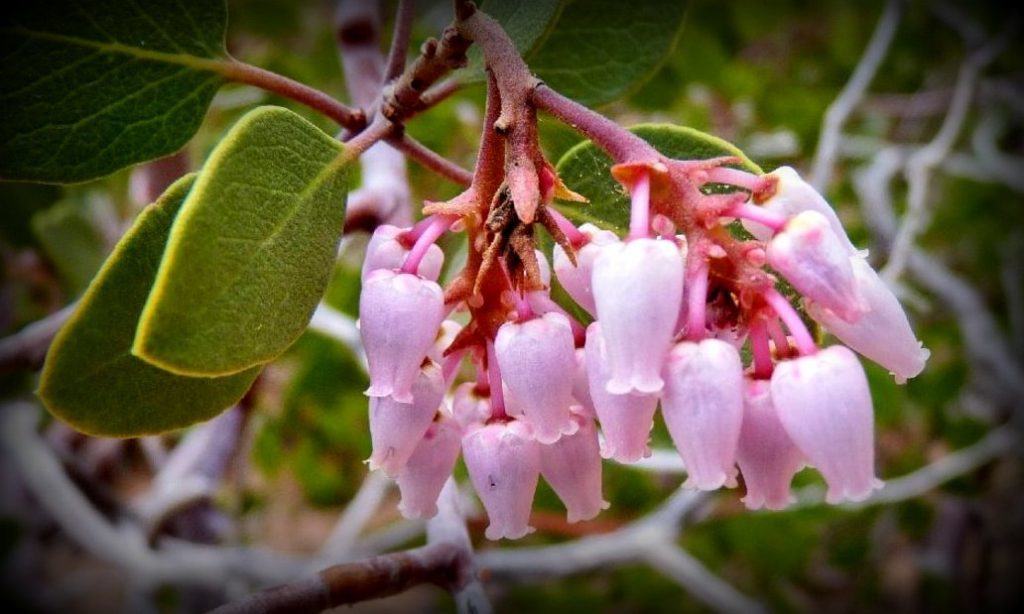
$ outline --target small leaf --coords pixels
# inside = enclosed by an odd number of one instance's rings
[[[569,0],[539,47],[526,56],[527,63],[537,75],[554,89],[586,105],[597,105],[620,98],[652,76],[672,50],[682,27],[687,5],[685,0],[647,0],[632,2],[617,0]]]
[[[38,243],[70,293],[77,295],[87,287],[102,265],[112,245],[112,229],[117,229],[120,220],[112,202],[101,193],[92,193],[69,197],[46,210],[36,213],[31,220],[32,231]]]
[[[566,185],[589,199],[591,204],[559,203],[558,208],[577,223],[589,222],[622,234],[629,227],[629,197],[621,186],[611,177],[612,160],[600,149],[588,140],[570,149],[557,163],[557,172]],[[741,167],[752,172],[761,173],[761,169],[735,146],[717,137],[689,128],[666,124],[645,124],[634,127],[630,130],[648,142],[664,155],[670,158],[683,160],[711,158],[721,156],[737,156],[743,161]]]
[[[133,356],[130,351],[140,314],[158,269],[172,223],[194,180],[191,174],[174,183],[160,199],[141,214],[130,231],[123,237],[83,297],[74,314],[57,335],[49,350],[40,381],[39,396],[52,413],[78,430],[95,435],[125,437],[156,433],[183,427],[212,417],[238,401],[259,373],[256,368],[225,378],[194,378],[178,376],[159,369]]]
[[[227,58],[224,41],[228,14],[223,1],[179,0],[172,2],[148,2],[136,0],[50,0],[38,2],[15,2],[0,17],[0,104],[4,109],[4,121],[0,125],[0,178],[63,183],[77,182],[103,176],[128,165],[175,152],[196,132],[217,89],[225,82],[216,70]]]
[[[346,153],[344,146],[291,111],[275,107],[261,107],[244,116],[212,152],[173,227],[165,257],[142,315],[133,351],[136,355],[166,370],[186,375],[228,375],[268,361],[284,351],[304,330],[329,280],[342,230],[350,167],[354,157]]]

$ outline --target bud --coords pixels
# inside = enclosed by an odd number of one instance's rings
[[[521,422],[514,420],[506,423],[493,423],[486,426],[473,428],[463,437],[462,447],[465,463],[472,483],[487,513],[490,522],[485,532],[487,538],[493,540],[504,538],[518,539],[534,531],[529,525],[529,519],[540,470],[539,446],[530,433],[529,427]]]
[[[793,442],[814,467],[820,471],[828,484],[827,501],[835,504],[845,499],[856,501],[865,499],[880,483],[874,476],[873,415],[872,402],[866,376],[855,355],[844,346],[831,346],[815,354],[783,362],[777,366],[771,380],[771,393],[780,421]]]
[[[436,502],[445,483],[452,473],[460,451],[462,429],[456,421],[449,417],[443,417],[431,424],[396,479],[402,497],[398,507],[403,516],[410,519],[433,517],[437,512]]]
[[[603,246],[619,242],[618,237],[611,231],[602,230],[587,222],[578,229],[591,240],[576,251],[576,266],[571,262],[562,247],[556,244],[553,249],[553,262],[555,275],[562,286],[575,302],[592,315],[597,314],[592,287],[592,279],[594,263]]]
[[[684,341],[676,345],[670,353],[665,368],[666,385],[662,398],[662,413],[670,434],[683,459],[688,475],[684,486],[704,490],[714,490],[724,485],[735,486],[735,457],[743,416],[743,367],[741,359],[735,347],[726,342],[715,339],[706,339],[699,342]]]
[[[789,218],[805,211],[814,211],[824,216],[843,248],[851,255],[859,252],[849,239],[836,213],[826,200],[791,167],[782,166],[768,174],[777,178],[775,193],[763,203],[763,207],[769,211],[785,218]],[[759,240],[767,242],[772,236],[772,230],[760,223],[748,220],[742,220],[743,226]]]
[[[573,373],[576,367],[572,330],[565,315],[553,312],[522,323],[508,322],[501,326],[495,338],[495,353],[502,377],[510,392],[517,410],[530,425],[538,442],[545,444],[555,442],[561,435],[573,433],[577,425],[570,419],[570,407],[573,403],[572,393],[573,378],[567,375]]]
[[[371,385],[365,394],[372,397],[393,396],[399,403],[413,403],[411,388],[423,361],[435,341],[444,313],[443,293],[437,284],[414,275],[385,270],[378,270],[370,274],[363,286],[360,298],[360,332],[367,359]]]
[[[828,310],[821,308],[817,303],[808,302],[806,306],[808,314],[849,347],[889,370],[900,384],[916,376],[923,370],[930,353],[915,336],[906,314],[893,292],[868,263],[860,257],[852,257],[851,262],[859,292],[868,306],[866,313],[853,324],[844,321]]]
[[[803,456],[793,443],[779,420],[770,392],[770,383],[766,380],[747,380],[744,389],[744,417],[736,457],[746,485],[746,496],[742,499],[749,510],[764,508],[775,510],[783,509],[793,501],[790,489],[791,480],[804,464]]]
[[[822,215],[814,211],[806,211],[792,218],[781,232],[775,236],[769,244],[767,252],[769,264],[782,275],[804,296],[849,322],[854,322],[865,310],[864,302],[859,293],[848,253],[842,246]]]
[[[404,263],[409,251],[398,239],[401,234],[408,232],[409,228],[401,228],[390,225],[381,225],[376,228],[368,243],[362,269],[361,278],[364,284],[371,272],[382,269],[395,271],[400,268]],[[421,277],[433,281],[437,280],[444,262],[444,254],[440,247],[435,244],[430,246],[420,263],[418,272]]]
[[[462,325],[453,320],[445,319],[441,324],[431,348],[428,352],[428,357],[439,364],[443,364],[445,358],[444,353],[462,330]]]
[[[604,435],[604,444],[601,450],[601,456],[625,463],[635,462],[649,455],[648,441],[658,401],[657,396],[652,394],[610,394],[607,389],[610,373],[606,346],[601,331],[601,323],[595,322],[588,326],[585,347],[586,368],[590,386],[591,398]]]
[[[602,469],[597,430],[591,419],[575,414],[572,419],[577,425],[576,433],[562,437],[555,443],[539,446],[541,474],[566,506],[568,523],[592,519],[609,506],[602,496]]]
[[[440,368],[434,362],[428,362],[421,370],[412,388],[412,403],[400,403],[392,397],[371,397],[369,405],[369,425],[373,451],[368,462],[371,470],[382,469],[390,478],[397,475],[434,419],[443,399],[445,387]]]
[[[607,391],[612,394],[639,393],[658,393],[662,388],[661,367],[671,342],[682,298],[683,284],[683,261],[678,247],[673,241],[660,239],[635,239],[628,242],[611,244],[604,248],[594,264],[593,291],[611,370]]]

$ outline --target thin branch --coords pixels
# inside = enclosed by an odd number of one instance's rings
[[[396,138],[388,141],[389,144],[426,168],[459,185],[465,187],[469,186],[472,180],[472,173],[443,157],[407,135],[403,135],[400,139]]]
[[[670,542],[662,542],[653,545],[645,552],[644,559],[650,566],[683,587],[694,597],[715,611],[733,613],[751,613],[766,612],[765,608],[741,593],[717,576],[712,573],[697,560],[681,548]]]
[[[904,0],[888,0],[872,36],[851,77],[838,96],[830,105],[825,115],[811,172],[811,183],[818,191],[822,191],[829,185],[843,125],[864,96],[880,65],[887,53],[898,27],[904,7]]]
[[[0,340],[0,374],[21,370],[37,370],[42,366],[48,349],[55,335],[74,312],[78,303],[73,303],[41,319],[26,326],[18,332]]]
[[[421,98],[421,102],[424,107],[429,108],[435,106],[460,90],[463,84],[458,78],[450,77],[438,83],[424,92]]]
[[[338,561],[349,560],[356,545],[359,536],[368,522],[372,520],[391,486],[391,481],[378,472],[371,472],[364,479],[359,489],[347,506],[318,554],[318,561]]]
[[[384,73],[384,81],[389,82],[399,76],[405,69],[406,59],[410,41],[413,19],[415,11],[415,0],[399,0],[395,18],[395,23],[389,52]]]
[[[458,582],[452,587],[458,612],[462,614],[487,614],[492,611],[492,607],[478,578],[471,541],[466,527],[459,490],[454,478],[449,478],[442,490],[437,501],[438,513],[427,523],[427,534],[428,544],[449,544],[460,550],[462,567],[460,571]]]
[[[451,71],[464,66],[466,62],[466,52],[471,42],[460,35],[454,26],[449,26],[443,32],[440,40],[429,39],[422,45],[418,58],[384,91],[381,113],[386,117],[397,122],[424,108],[421,95],[439,79]]]

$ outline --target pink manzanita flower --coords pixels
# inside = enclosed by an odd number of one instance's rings
[[[604,246],[594,265],[593,288],[598,317],[606,344],[611,376],[606,385],[608,393],[619,394],[634,392],[649,394],[660,392],[663,386],[660,369],[671,342],[682,298],[683,284],[683,260],[678,246],[671,240],[642,238]]]
[[[859,292],[866,302],[868,309],[855,323],[849,323],[812,301],[807,301],[806,306],[808,314],[849,347],[889,370],[900,384],[916,376],[923,370],[930,353],[915,336],[907,317],[897,298],[882,279],[863,258],[852,256],[851,261]]]
[[[539,444],[534,440],[529,427],[521,421],[513,420],[508,422],[496,422],[480,427],[471,427],[462,440],[462,450],[469,476],[489,518],[489,525],[485,532],[487,538],[493,540],[504,538],[517,539],[534,531],[528,524],[534,495],[540,472],[540,457]]]
[[[575,349],[576,365],[573,380],[573,397],[578,406],[579,414],[592,418],[596,418],[596,412],[595,412],[590,390],[590,383],[586,367],[586,351],[582,348]]]
[[[382,469],[387,476],[394,477],[399,473],[434,419],[443,399],[445,387],[440,367],[429,360],[421,369],[412,388],[412,403],[397,402],[392,396],[371,398],[369,405],[369,425],[373,452],[368,461],[371,470]]]
[[[795,446],[779,420],[771,395],[769,380],[746,380],[744,387],[744,410],[743,421],[736,458],[746,486],[746,496],[742,499],[748,509],[758,509],[763,507],[774,510],[783,509],[793,501],[790,489],[792,478],[803,466],[804,460],[800,450]]]
[[[452,473],[460,451],[463,428],[450,416],[444,416],[431,424],[402,469],[395,478],[401,494],[399,509],[405,518],[430,518],[437,514],[436,502],[445,483]]]
[[[767,175],[771,177],[775,177],[777,181],[774,194],[761,205],[770,212],[786,218],[790,218],[804,211],[814,211],[822,215],[846,251],[851,255],[859,252],[849,239],[836,213],[826,200],[791,167],[785,166],[776,169]],[[741,224],[758,239],[766,242],[772,237],[773,231],[762,223],[744,219]]]
[[[683,459],[688,475],[684,486],[704,490],[713,490],[726,485],[735,486],[735,457],[743,416],[743,365],[738,352],[732,344],[715,339],[706,339],[699,342],[684,341],[676,345],[670,353],[665,366],[665,387],[662,398],[662,413],[671,436]]]
[[[602,469],[597,430],[592,419],[577,414],[572,417],[578,428],[574,434],[561,437],[556,443],[540,446],[540,467],[542,475],[566,506],[568,523],[593,519],[609,505],[602,497]]]
[[[413,275],[387,270],[379,270],[370,274],[363,286],[360,298],[360,332],[368,363],[370,386],[366,393],[370,397],[392,396],[400,403],[412,403],[413,399],[411,389],[424,359],[434,343],[445,313],[442,289],[435,283]]]
[[[607,391],[607,384],[610,378],[610,369],[607,349],[601,330],[601,323],[595,322],[588,326],[585,347],[586,369],[590,384],[591,398],[604,435],[604,443],[600,453],[603,457],[626,463],[635,462],[649,455],[648,441],[658,403],[657,395],[650,394],[612,394]]]
[[[855,279],[848,251],[841,244],[824,217],[815,211],[805,211],[792,218],[781,232],[772,239],[768,246],[767,254],[769,264],[789,281],[801,294],[849,322],[855,322],[866,309]]]
[[[812,465],[822,473],[828,485],[826,500],[830,503],[837,503],[845,499],[856,501],[865,499],[880,484],[874,474],[873,410],[869,387],[863,370],[854,353],[845,347],[836,345],[822,350],[814,354],[783,362],[777,366],[772,376],[770,390],[780,421],[790,438]]]
[[[361,277],[364,282],[370,273],[380,269],[397,270],[403,265],[410,250],[399,241],[398,237],[410,229],[389,225],[382,225],[376,228],[368,243],[362,269]],[[444,262],[444,255],[440,247],[435,244],[428,248],[419,266],[418,272],[421,277],[433,281],[437,280]]]
[[[476,391],[477,383],[467,382],[456,387],[453,394],[451,404],[453,418],[465,429],[473,425],[483,425],[491,415],[491,404],[488,396],[483,396]]]
[[[555,245],[553,252],[553,264],[555,274],[559,282],[573,300],[591,315],[597,314],[592,285],[592,279],[594,263],[603,247],[620,241],[613,232],[600,229],[590,223],[580,226],[579,231],[590,240],[576,251],[576,266],[571,262],[561,246]]]
[[[495,352],[502,377],[514,400],[510,407],[514,405],[532,427],[537,441],[543,444],[552,443],[564,434],[575,432],[576,424],[571,418],[573,379],[571,375],[576,367],[572,330],[568,320],[564,315],[552,312],[522,323],[508,322],[501,326],[495,338]]]

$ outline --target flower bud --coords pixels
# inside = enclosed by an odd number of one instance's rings
[[[552,312],[522,323],[508,322],[501,326],[495,338],[495,352],[503,381],[507,385],[518,411],[530,425],[538,442],[545,444],[555,442],[561,435],[573,433],[577,425],[570,418],[570,407],[573,403],[572,393],[573,378],[566,375],[573,373],[576,366],[573,337],[569,321],[564,315]]]
[[[366,393],[370,397],[392,396],[400,403],[413,403],[411,388],[423,361],[436,339],[437,333],[444,316],[444,304],[443,293],[437,284],[414,275],[385,270],[378,270],[370,274],[363,286],[360,298],[360,332],[368,363],[370,386]]]
[[[487,513],[490,522],[485,532],[487,538],[493,540],[504,538],[518,539],[534,531],[529,525],[529,519],[540,470],[539,444],[533,439],[528,426],[521,422],[514,420],[506,423],[493,423],[482,427],[472,428],[462,439],[463,456],[472,483]]]
[[[371,272],[382,269],[391,270],[397,270],[402,266],[409,251],[398,239],[401,234],[410,230],[390,225],[381,225],[376,228],[368,243],[362,269],[361,278],[364,284]],[[433,281],[437,280],[444,262],[444,255],[440,247],[435,244],[430,246],[420,263],[418,272],[421,277]]]
[[[735,347],[726,342],[715,339],[706,339],[699,342],[682,341],[671,350],[665,368],[666,383],[662,399],[662,413],[670,434],[683,459],[688,475],[684,486],[704,490],[714,490],[724,485],[735,486],[735,457],[743,416],[743,367],[741,359]]]
[[[435,338],[435,340],[428,352],[428,357],[440,364],[444,364],[444,353],[462,330],[462,325],[453,320],[445,319],[441,324]]]
[[[683,261],[678,247],[673,241],[660,239],[635,239],[628,242],[608,245],[601,252],[594,265],[593,291],[611,370],[607,391],[612,394],[639,393],[658,393],[662,388],[661,367],[671,342],[682,298],[683,284]]]
[[[776,367],[771,379],[771,394],[779,419],[789,437],[809,462],[821,472],[828,485],[826,500],[830,503],[837,503],[845,499],[856,501],[865,499],[880,483],[874,475],[873,416],[871,395],[864,371],[853,352],[843,346],[830,346],[814,354],[783,362]]]
[[[556,443],[540,446],[540,464],[541,474],[566,506],[568,523],[592,519],[609,506],[602,496],[602,469],[597,430],[592,419],[577,414],[572,417],[578,426],[575,434],[562,436]]]
[[[793,443],[780,422],[770,394],[770,383],[765,380],[746,380],[744,388],[744,417],[736,456],[746,487],[746,496],[742,499],[749,510],[764,508],[775,510],[783,509],[793,501],[790,486],[793,477],[802,467],[804,463],[802,454]]]
[[[854,323],[848,323],[812,301],[806,304],[808,314],[849,347],[889,370],[900,384],[916,376],[923,370],[930,353],[915,336],[907,317],[897,298],[882,279],[864,259],[854,256],[851,261],[858,288],[868,307],[867,311]]]
[[[458,423],[450,417],[443,417],[431,424],[395,480],[402,496],[398,508],[405,518],[430,518],[437,514],[436,502],[445,483],[452,473],[460,451],[462,430]]]
[[[592,279],[594,263],[603,246],[619,242],[618,238],[613,232],[600,229],[590,223],[582,225],[579,229],[583,234],[589,237],[590,241],[576,251],[576,266],[571,262],[562,247],[556,244],[553,249],[553,262],[555,274],[559,282],[573,300],[591,315],[597,314],[592,287]]]
[[[814,211],[806,211],[792,218],[781,232],[775,236],[769,244],[767,252],[769,264],[782,275],[804,296],[849,322],[854,322],[866,309],[858,290],[848,252],[842,246],[822,215]]]
[[[767,175],[777,177],[776,192],[763,203],[763,207],[772,213],[788,218],[805,211],[814,211],[824,216],[843,248],[851,255],[859,252],[849,239],[836,213],[826,200],[791,167],[785,166],[776,169]],[[767,242],[773,234],[771,229],[757,222],[749,220],[742,220],[743,226],[758,239]]]
[[[612,394],[607,391],[607,384],[610,378],[610,369],[605,342],[601,333],[601,323],[595,322],[588,327],[585,348],[586,367],[594,409],[599,420],[604,437],[604,442],[601,452],[602,457],[625,463],[635,462],[649,455],[648,442],[658,401],[657,396],[652,394]]]
[[[371,470],[382,469],[387,476],[393,477],[399,473],[434,419],[443,399],[445,387],[440,368],[434,362],[426,362],[412,387],[412,403],[400,403],[392,397],[371,397],[369,405],[369,425],[373,452],[368,461]]]

